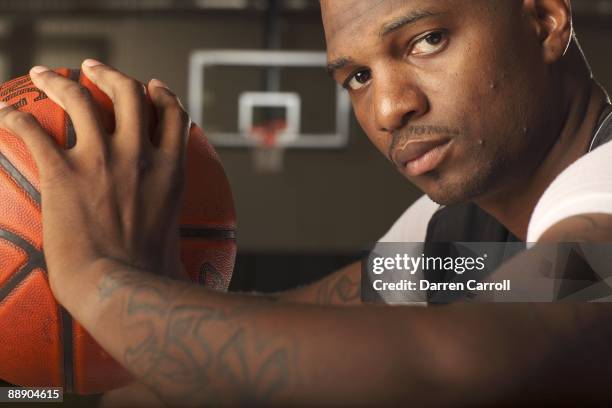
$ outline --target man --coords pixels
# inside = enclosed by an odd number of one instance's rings
[[[220,403],[464,405],[531,402],[610,401],[606,390],[612,370],[609,342],[612,337],[612,309],[604,304],[461,304],[435,308],[385,307],[370,305],[342,306],[359,303],[360,266],[354,264],[313,285],[271,297],[217,293],[152,274],[151,257],[169,244],[150,240],[177,228],[178,204],[165,199],[180,178],[189,121],[175,96],[160,81],[152,80],[147,86],[160,117],[161,147],[152,147],[144,134],[142,89],[135,81],[96,61],[86,60],[82,71],[113,99],[118,127],[113,135],[106,134],[98,124],[91,101],[78,85],[40,66],[31,69],[32,80],[71,115],[79,140],[72,151],[60,151],[32,118],[7,106],[0,110],[0,125],[23,137],[34,156],[40,171],[45,250],[51,287],[59,302],[119,361],[130,370],[142,388],[166,404],[182,406]],[[322,0],[321,4],[332,75],[349,90],[358,120],[376,147],[430,198],[454,211],[453,205],[469,202],[491,215],[518,239],[608,241],[612,239],[611,192],[602,171],[591,175],[600,194],[577,214],[557,208],[561,218],[531,232],[530,215],[546,196],[569,187],[552,180],[569,178],[612,155],[607,143],[586,154],[610,107],[605,93],[593,82],[572,34],[569,1],[559,0],[492,1],[488,0]],[[444,234],[421,215],[435,206],[422,198],[390,232],[389,239],[423,240],[410,232],[413,223],[419,233]],[[501,267],[499,274],[530,273],[546,254],[534,247]],[[483,214],[465,207],[459,211],[482,222]]]

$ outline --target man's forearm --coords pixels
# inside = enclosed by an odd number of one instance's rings
[[[561,399],[589,384],[609,378],[611,361],[608,344],[610,329],[601,323],[610,315],[607,306],[581,304],[569,305],[461,305],[425,309],[405,307],[327,307],[276,302],[264,297],[220,294],[197,287],[118,267],[97,272],[95,293],[63,298],[64,305],[87,328],[97,341],[166,403],[180,405],[214,402],[263,402],[315,404],[377,404],[407,402],[418,404],[478,403],[496,401],[519,392],[514,387],[533,387],[533,391],[556,391]],[[572,382],[573,388],[555,390],[559,381]],[[597,364],[585,368],[584,361]]]
[[[222,294],[122,267],[102,267],[83,279],[82,289],[75,291],[78,295],[62,297],[61,302],[90,332],[98,342],[134,375],[135,379],[144,384],[169,405],[199,405],[221,401],[225,403],[332,404],[377,404],[424,398],[423,383],[441,385],[436,373],[440,364],[428,358],[435,350],[437,341],[416,331],[425,314],[413,314],[406,308],[363,306],[350,308],[283,303],[266,297]],[[92,281],[96,282],[96,293],[84,294]]]
[[[280,300],[304,304],[325,305],[357,305],[361,303],[361,262],[356,262],[333,273],[318,281],[302,287],[278,293],[273,296]]]
[[[373,307],[347,308],[292,304],[261,296],[233,295],[222,294],[122,267],[100,268],[82,282],[97,281],[96,294],[87,294],[80,290],[78,296],[63,296],[62,303],[90,332],[96,340],[132,373],[136,379],[158,394],[167,403],[180,405],[219,401],[228,402],[265,402],[313,404],[381,402],[382,392],[388,392],[388,401],[397,400],[398,395],[405,392],[417,393],[416,385],[403,384],[403,369],[418,372],[420,377],[426,377],[429,370],[425,362],[415,358],[408,363],[398,365],[397,354],[404,346],[395,340],[398,335],[403,339],[408,329],[389,324],[389,319],[377,315],[386,308]]]

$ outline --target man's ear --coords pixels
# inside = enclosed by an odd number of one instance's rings
[[[530,18],[542,47],[542,56],[545,62],[550,63],[555,62],[564,55],[570,43],[573,33],[571,7],[570,0],[524,0],[524,5],[528,18]]]

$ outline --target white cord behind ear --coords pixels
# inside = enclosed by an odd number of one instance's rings
[[[593,147],[598,138],[600,137],[603,129],[607,126],[609,121],[612,120],[612,112],[610,112],[605,118],[600,125],[595,133],[595,134],[589,147],[589,152],[592,151]]]

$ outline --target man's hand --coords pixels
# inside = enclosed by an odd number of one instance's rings
[[[159,80],[150,80],[147,89],[156,111],[158,146],[152,143],[149,122],[152,111],[147,104],[145,86],[115,70],[94,60],[86,60],[82,67],[84,74],[113,100],[116,128],[111,134],[102,127],[97,107],[84,87],[44,67],[34,67],[30,72],[33,82],[68,113],[75,127],[77,142],[73,149],[63,151],[30,113],[21,112],[5,104],[0,111],[0,126],[22,137],[31,152],[39,170],[42,196],[43,240],[51,288],[60,302],[69,294],[72,281],[101,261],[108,261],[160,273],[176,273],[180,270],[178,225],[186,146],[190,121],[177,98]]]

